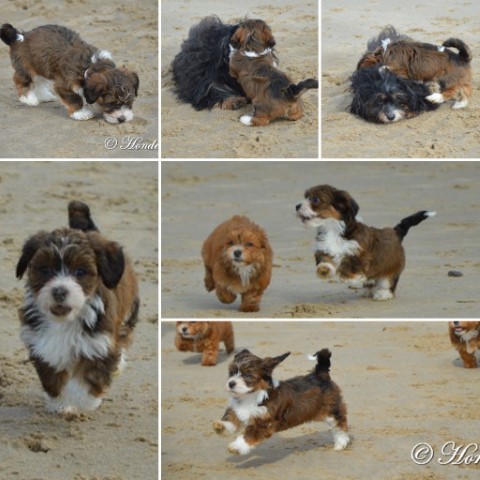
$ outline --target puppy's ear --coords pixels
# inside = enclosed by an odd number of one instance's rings
[[[337,191],[334,196],[333,205],[340,213],[343,220],[347,226],[354,221],[359,209],[357,202],[345,191]]]
[[[106,88],[106,80],[103,75],[98,73],[94,73],[85,80],[83,93],[88,104],[92,104],[105,92]]]
[[[89,232],[88,235],[93,249],[96,255],[97,267],[100,276],[108,289],[112,289],[116,287],[120,281],[125,269],[125,258],[122,247],[116,242],[106,240],[95,232]]]
[[[21,256],[17,264],[16,269],[16,278],[21,279],[32,259],[35,254],[40,247],[45,241],[49,234],[46,232],[39,232],[39,233],[29,238],[25,243],[23,247]]]
[[[266,46],[270,48],[273,48],[276,44],[276,42],[270,29],[266,24],[263,29],[263,33],[265,41]]]
[[[139,83],[139,79],[138,75],[134,72],[130,72],[130,74],[129,75],[134,87],[135,92],[135,96],[138,96]]]
[[[69,228],[74,229],[78,229],[84,231],[98,231],[98,229],[94,223],[91,217],[90,212],[88,205],[82,202],[78,201],[71,201],[68,206]]]
[[[245,29],[239,26],[230,39],[230,43],[233,48],[238,49],[240,48],[244,41],[245,37]]]
[[[276,357],[268,357],[264,359],[264,361],[269,371],[272,372],[274,368],[286,358],[290,355],[291,351]]]

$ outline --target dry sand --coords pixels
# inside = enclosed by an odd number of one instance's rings
[[[158,253],[157,162],[81,162],[0,162],[0,213],[1,217],[0,252],[0,478],[26,480],[144,480],[157,478],[158,458],[158,353],[158,290],[157,257]],[[132,258],[139,279],[141,303],[139,321],[125,371],[114,382],[101,407],[95,412],[84,414],[70,421],[56,415],[46,413],[44,394],[33,367],[27,360],[27,352],[20,340],[17,310],[22,303],[24,282],[15,278],[15,268],[23,243],[27,237],[41,229],[53,229],[67,224],[66,206],[71,199],[82,199],[90,205],[95,222],[108,237],[120,242]]]
[[[230,305],[221,304],[213,293],[207,293],[203,284],[204,269],[200,254],[202,244],[216,225],[236,214],[245,214],[266,229],[275,254],[271,286],[265,291],[260,312],[251,317],[376,318],[478,318],[480,295],[480,265],[477,240],[480,236],[480,162],[297,162],[162,162],[162,318],[212,317],[245,318],[245,314],[238,312],[239,300]],[[338,281],[325,281],[316,277],[313,255],[314,230],[305,228],[295,217],[295,204],[302,200],[304,191],[311,186],[326,183],[349,191],[360,205],[360,215],[365,223],[379,227],[394,226],[403,218],[419,210],[433,210],[438,212],[437,216],[412,229],[404,240],[407,262],[398,286],[396,299],[386,302],[373,302]],[[463,277],[448,277],[449,270],[460,270]]]
[[[236,350],[247,348],[260,356],[274,356],[289,351],[293,353],[275,369],[275,379],[280,380],[306,373],[313,365],[305,356],[326,346],[332,351],[331,377],[342,389],[347,408],[350,431],[353,441],[345,451],[333,451],[332,435],[324,423],[309,423],[275,435],[245,457],[237,457],[227,453],[227,446],[235,437],[220,437],[213,432],[211,424],[223,415],[228,396],[224,388],[229,360],[222,349],[216,367],[201,367],[199,354],[176,352],[174,345],[174,323],[162,322],[161,366],[162,380],[162,461],[162,478],[170,480],[222,480],[226,478],[261,480],[270,480],[276,478],[370,480],[466,480],[478,478],[478,464],[441,465],[451,458],[440,451],[449,442],[465,446],[471,443],[478,446],[478,370],[464,369],[457,353],[450,344],[446,322],[235,322]],[[411,458],[411,450],[420,442],[429,443],[434,449],[434,458],[427,465],[416,465]]]
[[[158,142],[158,2],[154,0],[107,0],[100,2],[93,0],[69,1],[55,0],[12,0],[2,2],[0,6],[0,23],[10,23],[19,29],[28,30],[44,24],[60,24],[77,31],[86,42],[111,52],[117,65],[125,65],[138,73],[140,81],[139,94],[133,106],[135,117],[131,122],[120,125],[109,124],[101,117],[85,121],[76,121],[69,119],[60,101],[41,104],[35,108],[20,103],[12,80],[13,70],[11,66],[8,47],[0,41],[0,102],[2,109],[0,124],[2,147],[0,157],[7,158],[155,158],[159,156],[158,149],[152,149]],[[107,149],[105,143],[108,137],[115,137],[117,144],[116,148]]]
[[[478,53],[480,49],[480,10],[476,2],[466,2],[452,3],[448,1],[424,2],[417,0],[405,0],[401,2],[393,2],[385,0],[356,1],[348,0],[322,0],[321,46],[322,54],[322,158],[474,158],[480,156],[480,108],[479,91],[480,79]],[[424,114],[412,119],[389,125],[370,124],[347,113],[346,109],[352,98],[348,91],[349,77],[354,70],[359,59],[366,49],[368,39],[377,35],[386,24],[393,24],[397,30],[423,42],[440,44],[450,37],[458,37],[468,44],[474,54],[472,63],[474,90],[469,106],[462,110],[451,110],[450,105],[443,105],[436,111]]]
[[[238,111],[217,110],[196,112],[189,104],[179,104],[172,92],[173,82],[170,70],[170,64],[177,53],[191,26],[197,23],[206,16],[216,13],[224,23],[234,23],[246,15],[252,18],[261,18],[269,24],[277,41],[276,51],[280,60],[280,68],[291,76],[295,82],[311,77],[318,78],[318,2],[309,0],[245,0],[240,3],[211,0],[196,2],[185,0],[166,0],[161,2],[162,26],[161,52],[162,58],[162,158],[169,158],[318,158],[318,91],[310,90],[303,96],[305,111],[304,117],[297,122],[277,121],[266,127],[246,127],[237,121],[240,116],[251,111],[250,106]]]

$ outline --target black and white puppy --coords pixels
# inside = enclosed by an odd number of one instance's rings
[[[200,23],[191,27],[188,37],[182,44],[181,49],[172,62],[172,70],[175,83],[175,93],[179,100],[191,104],[196,110],[211,109],[217,105],[224,109],[237,109],[248,103],[241,86],[229,73],[229,60],[231,51],[230,40],[241,24],[230,25],[223,24],[217,16],[213,15],[203,19]]]
[[[350,108],[350,112],[368,121],[378,123],[391,123],[417,116],[421,113],[437,109],[439,105],[426,100],[428,96],[439,91],[439,86],[433,82],[426,84],[411,80],[404,79],[393,73],[385,66],[372,66],[374,67],[361,68],[354,73],[351,78],[351,88],[354,96]]]
[[[139,303],[137,281],[130,261],[119,244],[108,240],[99,233],[90,216],[88,206],[80,202],[72,202],[69,206],[70,228],[60,228],[51,232],[41,231],[29,238],[25,243],[15,272],[19,279],[27,272],[27,279],[24,305],[19,311],[21,326],[21,338],[29,351],[29,355],[49,399],[48,409],[55,412],[70,413],[80,410],[92,410],[98,407],[112,380],[114,373],[121,369],[124,361],[124,352],[131,342],[134,327],[137,321]]]

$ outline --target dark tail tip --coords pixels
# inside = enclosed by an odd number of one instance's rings
[[[17,40],[17,35],[18,33],[16,29],[10,24],[3,24],[0,28],[0,38],[5,44],[10,45]]]
[[[321,372],[327,372],[328,374],[331,364],[330,360],[331,356],[331,353],[329,349],[325,348],[308,357],[311,359],[316,359],[317,363],[315,370],[316,375]]]
[[[291,84],[282,91],[286,99],[292,101],[296,100],[300,96],[308,89],[318,89],[318,80],[314,79],[307,79],[296,84]]]
[[[417,225],[423,221],[436,215],[436,212],[430,211],[420,211],[412,215],[401,220],[400,223],[395,226],[394,229],[401,241],[406,236],[410,228]]]
[[[466,63],[470,63],[472,59],[472,54],[470,49],[462,40],[455,38],[450,38],[443,42],[442,46],[455,48],[459,51],[459,55],[460,59]]]
[[[74,201],[70,202],[68,206],[69,228],[81,230],[85,232],[90,231],[98,231],[98,229],[91,218],[90,211],[88,205],[80,201]]]

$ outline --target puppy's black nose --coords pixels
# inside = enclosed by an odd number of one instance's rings
[[[297,204],[295,208],[296,208],[296,212],[297,211],[301,208],[301,204]]]
[[[460,322],[458,321],[453,321],[453,325],[456,326],[458,326]]]
[[[236,386],[236,382],[234,381],[230,381],[228,384],[229,388],[232,389]]]
[[[187,327],[182,327],[182,333],[187,333],[188,329],[187,331]]]
[[[67,297],[68,291],[66,288],[62,287],[57,287],[52,290],[52,295],[54,299],[57,303],[62,303],[65,299]]]
[[[391,121],[393,121],[395,118],[395,113],[391,113],[391,112],[387,114],[387,119]]]
[[[118,122],[120,123],[124,123],[125,121],[125,117],[118,117]]]
[[[238,259],[242,256],[242,251],[240,250],[235,250],[234,252],[234,256],[237,260]]]

